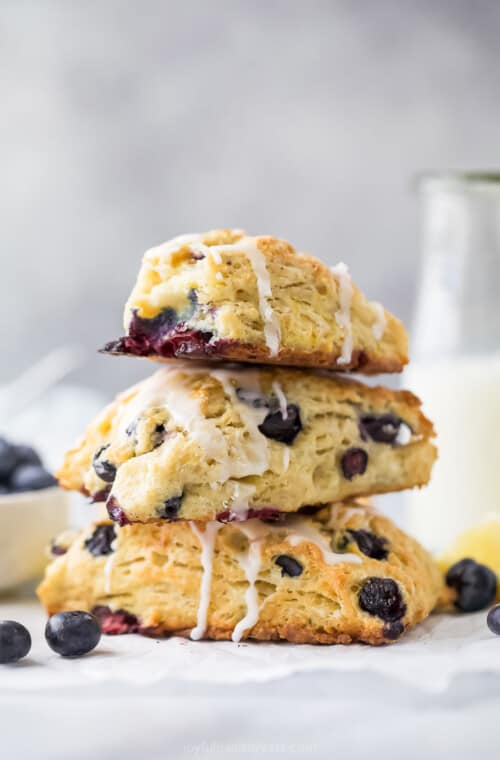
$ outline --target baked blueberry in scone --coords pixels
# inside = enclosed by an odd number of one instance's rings
[[[436,454],[431,423],[421,414],[419,400],[407,392],[367,386],[344,377],[320,372],[268,367],[231,366],[223,368],[177,361],[122,394],[91,423],[79,445],[68,453],[57,477],[65,488],[81,491],[96,500],[106,500],[109,516],[119,524],[138,521],[186,519],[223,521],[253,517],[276,519],[282,511],[289,512],[354,496],[398,490],[427,483]],[[358,536],[358,543],[367,545],[368,539]]]
[[[158,360],[179,357],[218,359],[350,370],[372,374],[379,372],[399,372],[407,361],[407,336],[402,324],[379,304],[369,302],[352,282],[346,267],[342,264],[330,269],[315,257],[299,253],[287,242],[268,236],[249,237],[239,230],[216,230],[202,234],[181,236],[146,252],[137,281],[125,308],[125,335],[103,347],[106,353],[150,357]]]
[[[111,554],[89,551],[98,531],[115,526],[104,523],[94,525],[76,537],[66,554],[53,560],[37,593],[49,614],[73,608],[90,611],[99,618],[105,634],[142,633],[155,636],[177,634],[193,638],[283,640],[301,643],[349,643],[355,641],[377,644],[394,642],[431,612],[441,592],[443,577],[430,556],[418,543],[372,509],[355,502],[324,507],[314,515],[286,515],[282,521],[271,523],[254,520],[224,524],[179,521],[129,525],[118,530]],[[361,549],[367,545],[352,539],[344,549],[338,549],[344,536],[374,536],[387,549],[383,555],[371,556]]]

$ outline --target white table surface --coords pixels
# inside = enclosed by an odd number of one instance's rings
[[[458,677],[444,694],[431,694],[372,673],[326,673],[302,674],[263,684],[251,683],[233,686],[199,684],[168,680],[149,686],[131,686],[113,683],[25,691],[3,687],[0,668],[0,758],[7,760],[73,758],[121,759],[215,757],[253,758],[283,756],[314,758],[425,758],[499,758],[500,754],[497,725],[500,714],[500,677],[485,673]],[[11,680],[12,668],[26,669],[36,665],[28,659],[4,671],[4,683]],[[13,609],[14,599],[0,600],[0,620]]]

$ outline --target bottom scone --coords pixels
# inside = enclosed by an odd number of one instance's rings
[[[431,557],[419,544],[370,507],[357,503],[325,506],[313,515],[286,515],[279,523],[257,520],[229,523],[162,522],[124,526],[101,521],[70,539],[65,535],[51,547],[56,556],[37,592],[49,614],[72,609],[90,610],[100,618],[105,634],[136,632],[151,635],[184,635],[196,639],[227,639],[286,640],[298,643],[388,643],[399,638],[403,632],[426,618],[435,606],[442,587],[441,576]]]

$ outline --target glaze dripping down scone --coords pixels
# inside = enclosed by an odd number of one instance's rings
[[[118,396],[90,425],[79,445],[68,453],[58,475],[62,487],[88,494],[96,501],[106,501],[109,516],[121,523],[162,519],[228,520],[252,517],[272,517],[279,511],[295,512],[304,507],[338,501],[350,497],[393,491],[426,484],[436,455],[432,424],[421,414],[419,401],[409,392],[366,386],[345,377],[294,369],[238,367],[215,368],[177,362]]]
[[[402,324],[379,304],[369,302],[352,282],[343,263],[331,269],[314,257],[297,253],[289,243],[269,236],[250,237],[237,230],[218,230],[199,235],[183,235],[146,252],[138,279],[125,308],[125,336],[106,345],[103,352],[151,357],[158,360],[185,357],[351,370],[369,374],[400,371],[407,362],[407,336]]]
[[[425,550],[388,520],[369,507],[354,503],[324,507],[313,516],[288,515],[278,523],[265,523],[259,520],[229,523],[160,522],[119,527],[112,523],[95,524],[77,536],[70,547],[50,564],[37,593],[49,614],[74,609],[93,611],[100,618],[105,633],[139,632],[151,635],[189,635],[194,639],[231,639],[286,640],[298,643],[349,643],[357,641],[373,644],[390,643],[428,616],[436,604],[442,587],[442,576]]]

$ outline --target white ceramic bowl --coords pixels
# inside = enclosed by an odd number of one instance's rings
[[[68,495],[58,487],[51,488],[15,494],[0,495],[0,592],[6,591],[40,576],[48,560],[47,548],[54,537],[68,526]]]

